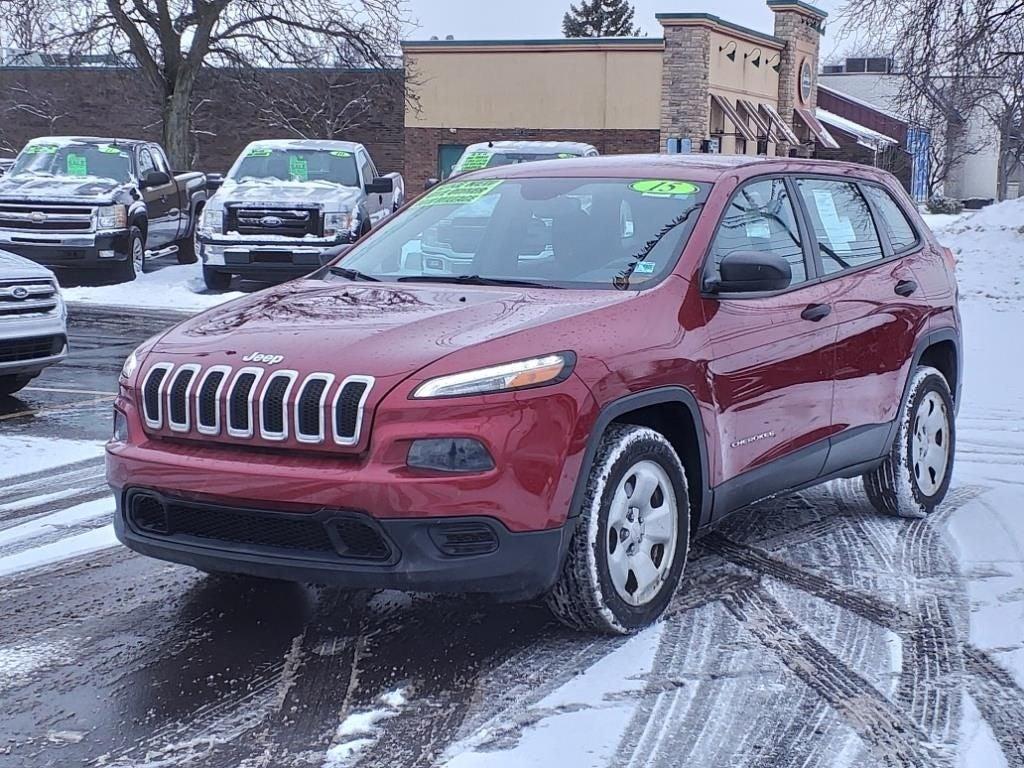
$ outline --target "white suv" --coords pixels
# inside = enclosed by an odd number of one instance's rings
[[[67,354],[67,312],[54,275],[51,271],[17,255],[0,250],[0,396],[10,395],[24,387],[47,367],[61,361]]]

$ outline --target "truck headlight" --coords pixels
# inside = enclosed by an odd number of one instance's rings
[[[358,214],[350,212],[340,212],[336,213],[326,213],[324,219],[324,237],[336,237],[340,234],[346,234],[351,232],[355,232],[358,228]]]
[[[102,206],[96,209],[96,217],[97,229],[105,230],[114,229],[123,229],[127,227],[127,208],[125,205]]]
[[[576,359],[573,352],[562,352],[555,354],[434,378],[419,385],[411,396],[415,399],[423,399],[485,394],[524,389],[555,384],[565,380],[572,372]]]
[[[206,235],[219,234],[223,232],[224,220],[224,214],[223,209],[207,207],[203,209],[203,214],[200,223],[200,235]]]

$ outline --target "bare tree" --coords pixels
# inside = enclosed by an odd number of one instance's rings
[[[995,52],[996,72],[990,97],[986,102],[986,109],[999,134],[1000,146],[998,189],[998,197],[1004,200],[1007,196],[1010,177],[1024,169],[1024,27],[1016,26],[1004,29],[995,39]]]
[[[368,67],[381,70],[393,68],[404,23],[404,0],[63,0],[60,32],[53,41],[71,54],[112,52],[119,57],[127,55],[135,61],[160,104],[163,142],[173,163],[184,168],[193,156],[193,95],[200,72],[207,67],[301,66],[289,56],[304,47],[328,48],[343,42],[357,52]]]

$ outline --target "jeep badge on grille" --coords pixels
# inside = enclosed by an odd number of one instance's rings
[[[280,355],[276,355],[257,353],[252,353],[242,359],[246,362],[260,363],[271,366],[277,365],[284,361],[284,357]]]

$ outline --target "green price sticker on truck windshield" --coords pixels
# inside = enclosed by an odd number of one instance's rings
[[[24,150],[25,154],[31,155],[40,154],[56,154],[58,149],[57,145],[46,145],[39,144],[35,145],[29,145]]]
[[[272,153],[272,149],[268,148],[255,147],[248,150],[245,157],[270,157]]]
[[[630,185],[631,189],[646,196],[663,197],[687,197],[696,194],[700,191],[700,187],[690,182],[667,180],[648,179],[635,182]]]
[[[331,151],[329,154],[334,157],[343,158],[348,158],[352,157],[352,153],[345,151]]]
[[[84,177],[88,175],[88,170],[87,157],[71,153],[66,157],[66,171],[69,176]]]
[[[472,203],[484,197],[502,184],[502,180],[494,180],[490,181],[476,181],[454,182],[435,188],[417,202],[416,206],[428,206],[461,205]]]
[[[308,164],[306,158],[298,155],[289,155],[289,175],[292,181],[308,181]]]
[[[487,152],[475,152],[469,154],[466,158],[461,167],[462,171],[467,172],[486,168],[489,164],[491,158],[491,154]]]
[[[116,155],[122,157],[127,157],[126,153],[124,152],[118,147],[111,145],[102,145],[99,150],[102,154]]]

